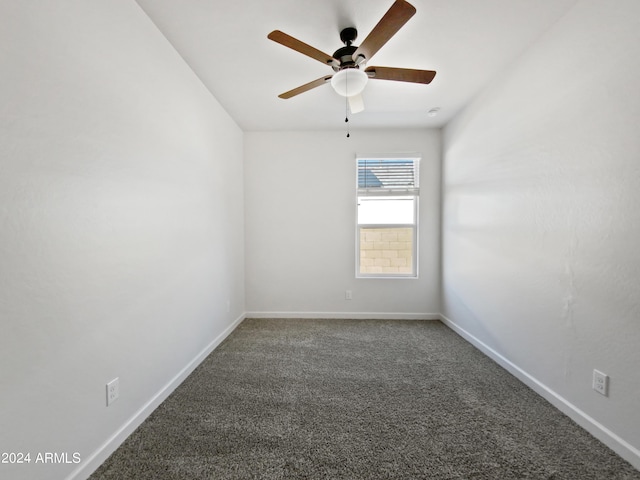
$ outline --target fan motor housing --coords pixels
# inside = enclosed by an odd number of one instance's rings
[[[340,64],[340,69],[354,67],[355,63],[353,59],[353,53],[357,50],[358,46],[349,45],[336,50],[333,55],[335,59],[339,60]]]
[[[340,33],[340,39],[346,45],[334,52],[333,57],[340,62],[340,67],[333,67],[334,71],[338,71],[347,68],[357,68],[357,67],[353,59],[353,53],[357,50],[357,46],[352,45],[353,41],[357,38],[357,29],[353,27],[346,27]]]

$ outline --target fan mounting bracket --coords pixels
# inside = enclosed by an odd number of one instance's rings
[[[340,33],[340,38],[343,43],[347,46],[350,46],[357,37],[358,32],[356,28],[352,27],[348,27],[343,29]]]

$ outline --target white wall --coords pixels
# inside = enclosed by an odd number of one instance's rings
[[[352,131],[349,139],[343,131],[319,132],[250,132],[245,134],[246,295],[248,315],[323,316],[355,316],[375,312],[389,316],[420,317],[439,312],[440,131],[436,130],[381,131]],[[355,154],[373,152],[422,152],[419,233],[419,279],[355,279]],[[345,290],[353,290],[353,300],[345,300]]]
[[[31,452],[32,462],[27,465],[0,464],[1,479],[61,479],[102,456],[113,444],[99,451],[128,422],[168,392],[162,390],[241,316],[244,308],[242,133],[135,3],[128,0],[66,0],[62,2],[0,2],[0,404],[0,452]],[[82,464],[35,464],[36,453],[79,453]],[[120,377],[120,399],[111,406],[105,407],[105,384],[115,377]]]
[[[640,2],[629,0],[610,2],[582,0],[527,53],[446,128],[444,137],[443,308],[446,317],[522,375],[536,388],[640,468],[640,256],[637,249],[640,236],[640,136],[637,129],[640,118]],[[608,399],[591,390],[592,369],[598,368],[612,377]]]

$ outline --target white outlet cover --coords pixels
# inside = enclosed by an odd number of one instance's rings
[[[117,377],[111,381],[107,383],[106,387],[107,401],[107,406],[111,405],[115,401],[119,398],[119,377]]]
[[[593,374],[593,382],[592,386],[595,391],[605,396],[608,396],[608,391],[609,379],[608,375],[604,374],[604,373],[594,369]]]

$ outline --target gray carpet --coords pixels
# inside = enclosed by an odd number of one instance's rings
[[[439,322],[423,321],[246,319],[124,443],[90,478],[94,479],[404,479],[572,479],[640,479],[640,473],[556,409]]]

